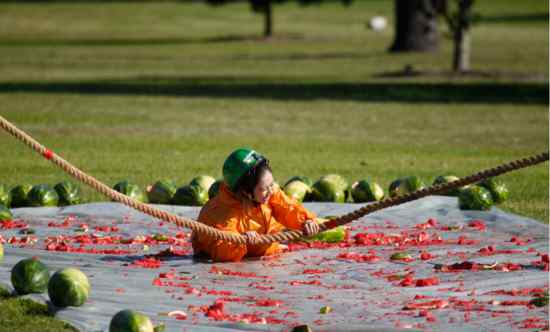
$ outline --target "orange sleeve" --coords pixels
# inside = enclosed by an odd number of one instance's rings
[[[208,250],[210,251],[210,255],[213,260],[217,262],[238,262],[246,255],[247,251],[247,244],[239,244],[221,240],[215,240],[210,243]],[[230,218],[227,222],[223,224],[219,224],[215,225],[216,228],[224,231],[228,231],[232,232],[236,234],[240,234],[237,229],[239,221],[235,218]]]
[[[315,219],[315,214],[304,208],[301,204],[290,198],[281,190],[279,189],[271,196],[269,203],[272,209],[274,217],[278,222],[291,229],[301,230],[304,222],[310,219]]]

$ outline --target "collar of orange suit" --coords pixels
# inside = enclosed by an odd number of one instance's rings
[[[248,208],[257,208],[261,207],[261,203],[256,202],[242,195],[232,192],[227,184],[221,183],[219,195],[223,195],[222,200],[232,205],[236,205]]]

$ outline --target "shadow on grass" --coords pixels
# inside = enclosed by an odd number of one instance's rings
[[[79,331],[66,322],[58,321],[53,317],[60,308],[55,308],[48,300],[45,305],[30,298],[25,298],[10,292],[0,286],[0,331],[46,331]],[[35,322],[38,318],[39,322]]]
[[[472,20],[476,23],[534,23],[547,22],[549,21],[549,17],[548,13],[531,13],[533,14],[513,15],[491,16],[476,15]]]
[[[334,83],[316,82],[311,83],[278,81],[263,77],[221,77],[138,77],[134,79],[122,80],[42,82],[0,82],[0,93],[39,93],[101,95],[133,95],[220,98],[290,100],[302,101],[315,100],[340,100],[378,102],[445,103],[491,103],[498,104],[509,103],[548,104],[548,84],[544,82],[516,83],[395,83],[363,83],[341,82]]]
[[[436,78],[454,79],[469,78],[474,78],[483,79],[487,81],[512,80],[516,82],[543,82],[547,79],[544,73],[514,72],[499,71],[493,70],[489,71],[477,70],[472,70],[461,72],[434,70],[417,70],[410,66],[406,66],[403,70],[384,72],[373,75],[373,77],[380,78],[416,78],[420,77],[427,78],[431,77]]]
[[[280,34],[271,38],[265,38],[260,35],[230,35],[211,37],[207,37],[187,38],[183,37],[161,38],[100,38],[96,39],[92,38],[64,39],[10,39],[0,40],[0,46],[8,46],[12,47],[16,46],[49,47],[59,47],[57,46],[69,47],[73,46],[78,47],[101,47],[118,46],[122,47],[131,46],[155,46],[170,45],[203,44],[229,43],[236,42],[261,42],[303,40],[308,38],[300,34]]]

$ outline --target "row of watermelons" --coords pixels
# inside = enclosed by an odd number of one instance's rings
[[[336,174],[330,174],[321,177],[315,183],[305,176],[295,176],[289,179],[283,187],[285,193],[299,202],[335,202],[339,203],[350,202],[364,203],[381,200],[387,196],[379,183],[363,180],[350,184],[343,176]],[[118,191],[142,201],[148,201],[157,204],[167,204],[201,206],[217,194],[222,181],[206,175],[202,175],[191,180],[189,184],[178,188],[172,180],[160,180],[149,186],[145,193],[138,186],[127,181],[119,182],[114,188]],[[487,210],[495,203],[501,203],[507,199],[509,195],[507,187],[501,180],[490,178],[477,185],[468,186],[450,191],[445,195],[458,196],[461,209]],[[390,185],[388,191],[390,197],[403,195],[426,187],[423,181],[414,175],[395,180]],[[456,181],[458,177],[450,175],[437,177],[432,184],[441,184]]]
[[[170,180],[160,180],[148,187],[146,191],[137,185],[127,180],[120,181],[113,186],[115,190],[131,197],[139,201],[160,204],[170,204],[199,206],[204,205],[210,196],[214,196],[217,192],[220,182],[209,176],[198,176],[192,180],[189,184],[178,188],[174,182]],[[0,185],[0,205],[6,208],[31,207],[60,206],[79,204],[83,202],[79,186],[72,182],[68,181],[64,181],[53,186],[46,184],[33,185],[27,184],[18,185],[9,190],[4,185]]]
[[[333,202],[353,202],[360,203],[378,201],[386,197],[382,188],[378,183],[365,180],[358,181],[350,185],[341,175],[331,174],[322,177],[314,183],[307,177],[297,176],[290,179],[283,188],[286,194],[299,201],[310,201]],[[467,186],[452,190],[444,194],[450,196],[458,196],[460,208],[470,210],[487,210],[495,203],[502,203],[508,198],[509,192],[506,185],[500,179],[489,178],[476,185]],[[425,183],[416,176],[410,176],[397,179],[390,184],[388,191],[389,197],[401,196],[425,188]],[[447,176],[439,176],[433,181],[433,185],[449,183],[458,180],[456,176],[449,175]]]
[[[305,176],[295,176],[288,180],[283,187],[285,193],[300,202],[334,202],[338,203],[351,202],[361,203],[381,200],[387,196],[381,186],[376,182],[361,180],[350,184],[343,176],[336,174],[331,174],[320,177],[315,183]],[[139,201],[157,204],[166,204],[196,206],[201,206],[217,194],[222,181],[207,175],[203,175],[193,178],[188,184],[178,188],[173,180],[160,180],[151,185],[144,191],[138,185],[126,180],[121,181],[114,185],[113,189]],[[9,213],[5,207],[39,206],[50,206],[78,204],[82,202],[79,187],[70,181],[63,181],[52,187],[46,184],[34,185],[19,185],[7,191],[4,185],[0,185],[0,220],[2,220],[2,214]],[[494,203],[500,203],[506,200],[509,195],[507,187],[501,180],[490,178],[476,185],[467,186],[450,191],[445,195],[458,196],[460,208],[464,209],[483,210],[489,209]],[[424,182],[414,175],[395,180],[390,185],[388,190],[388,197],[400,196],[426,187]],[[432,184],[441,184],[458,180],[456,176],[449,175],[436,177]]]
[[[80,204],[82,201],[79,187],[73,183],[68,181],[63,181],[53,186],[46,184],[31,185],[27,184],[18,185],[9,190],[3,185],[0,184],[0,205],[7,207],[18,208],[16,207],[49,206],[60,206]]]

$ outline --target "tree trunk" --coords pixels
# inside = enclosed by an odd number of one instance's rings
[[[264,16],[264,29],[263,34],[264,38],[270,38],[273,34],[273,23],[272,4],[272,0],[249,0],[249,2],[253,11],[260,14]]]
[[[454,44],[453,67],[453,72],[466,72],[470,70],[470,34],[468,29],[459,28],[455,33]]]
[[[273,33],[273,23],[272,10],[272,6],[271,1],[267,0],[264,6],[264,37],[267,38],[271,37]]]
[[[264,0],[266,1],[262,1],[262,7],[261,11],[264,16],[264,38],[268,38],[272,36],[273,34],[273,12],[271,4],[271,0]]]
[[[470,38],[470,11],[474,1],[472,0],[459,0],[458,20],[455,27],[454,36],[453,72],[466,72],[470,70],[471,41]]]
[[[396,37],[390,49],[393,52],[408,52],[412,51],[429,52],[437,51],[439,47],[439,34],[437,24],[437,9],[435,5],[437,0],[395,0],[395,22]]]

